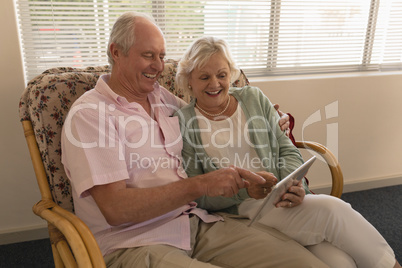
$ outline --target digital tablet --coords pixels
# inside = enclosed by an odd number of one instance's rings
[[[281,198],[287,191],[292,185],[297,185],[301,179],[305,176],[308,170],[316,159],[316,157],[314,156],[311,158],[295,170],[290,174],[275,185],[272,190],[264,200],[255,214],[252,218],[248,226],[251,226],[253,222],[257,219],[259,215],[260,215],[262,211],[265,216],[269,211],[273,209],[278,202],[281,201]]]

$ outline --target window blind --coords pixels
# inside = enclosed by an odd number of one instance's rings
[[[49,68],[61,66],[81,67],[107,64],[106,47],[111,28],[117,17],[126,11],[132,10],[149,13],[153,16],[164,33],[167,43],[167,58],[178,59],[193,40],[204,35],[211,35],[224,38],[230,45],[237,64],[249,75],[272,75],[377,70],[402,70],[402,0],[340,0],[336,1],[330,0],[276,0],[268,1],[256,0],[242,1],[238,0],[218,1],[214,0],[200,1],[152,1],[84,0],[78,1],[56,0],[45,1],[29,0],[17,0],[16,4],[26,77],[28,80]]]

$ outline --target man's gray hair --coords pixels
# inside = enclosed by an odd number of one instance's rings
[[[133,11],[129,11],[122,14],[115,22],[111,31],[107,48],[107,52],[108,60],[109,64],[113,67],[114,63],[113,57],[112,57],[110,49],[110,44],[114,43],[122,50],[123,55],[127,56],[130,49],[133,44],[134,46],[135,38],[134,32],[135,26],[135,20],[139,17],[144,18],[148,20],[152,23],[159,28],[156,24],[155,19],[151,16],[145,13],[137,12]]]
[[[235,63],[233,58],[231,54],[229,46],[225,40],[213,37],[206,36],[198,39],[190,46],[184,54],[179,63],[177,72],[176,77],[176,81],[179,87],[186,90],[189,90],[189,81],[191,73],[195,68],[202,68],[209,60],[212,55],[216,53],[220,53],[227,61],[231,72],[231,80],[233,81],[239,77],[240,70]]]

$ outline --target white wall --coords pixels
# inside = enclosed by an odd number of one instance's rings
[[[354,74],[331,76],[307,76],[296,79],[271,78],[255,79],[249,79],[252,84],[261,88],[269,97],[273,103],[279,103],[283,111],[289,112],[296,118],[295,135],[296,139],[310,140],[319,142],[329,148],[337,154],[345,177],[345,190],[349,191],[366,189],[390,185],[402,184],[402,104],[402,72],[383,74]],[[330,179],[326,174],[327,170],[326,165],[314,165],[319,169],[315,169],[306,177],[310,178],[311,186],[316,189],[328,186]],[[314,124],[306,125],[302,134],[303,123],[318,110],[322,119]],[[325,110],[326,106],[332,107],[334,117],[330,118],[331,113]],[[306,158],[311,155],[303,154]],[[332,129],[334,126],[338,131]]]
[[[0,88],[0,108],[1,106],[0,120],[2,128],[0,135],[1,146],[0,165],[1,174],[0,181],[0,243],[7,241],[7,236],[1,235],[2,234],[45,226],[44,221],[32,213],[32,207],[40,198],[39,191],[35,180],[33,171],[18,114],[18,108],[19,98],[25,86],[23,78],[23,74],[17,30],[13,0],[3,0],[1,4],[0,13],[0,34],[1,38],[0,45],[0,79],[1,83]]]
[[[402,126],[401,122],[402,108],[402,71],[393,75],[357,76],[332,78],[320,77],[287,80],[271,78],[259,79],[251,79],[252,84],[258,86],[265,91],[272,101],[280,103],[283,111],[292,113],[296,118],[296,137],[301,138],[301,128],[306,119],[316,111],[321,110],[323,120],[305,128],[304,139],[317,141],[327,145],[327,124],[331,123],[339,127],[338,152],[345,178],[346,190],[356,190],[402,183]],[[18,114],[18,104],[20,95],[24,88],[23,73],[13,4],[13,0],[3,0],[0,9],[0,49],[1,113],[0,117],[3,130],[0,134],[1,138],[0,170],[2,171],[0,193],[0,244],[39,238],[47,235],[42,227],[46,226],[45,222],[32,213],[31,208],[40,198]],[[318,163],[315,170],[310,173],[311,186],[319,191],[328,186],[330,182],[324,166]],[[327,120],[324,112],[325,106],[338,101],[338,116]],[[368,184],[360,184],[367,181],[372,181]]]

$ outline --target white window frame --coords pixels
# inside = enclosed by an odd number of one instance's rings
[[[292,6],[293,2],[300,3],[300,8],[311,3],[311,10],[318,0],[303,1],[293,0],[255,0],[251,1],[229,0],[225,1],[211,0],[193,2],[189,1],[147,1],[150,7],[142,8],[140,1],[133,0],[125,6],[114,6],[118,0],[91,0],[91,7],[87,2],[71,1],[74,5],[63,21],[57,21],[57,15],[65,9],[57,5],[57,0],[42,1],[30,0],[16,0],[17,11],[24,63],[25,75],[27,80],[49,68],[63,66],[71,66],[82,67],[107,64],[106,53],[107,36],[116,17],[112,17],[112,12],[122,13],[135,7],[152,14],[164,33],[167,40],[167,58],[178,59],[188,45],[196,38],[206,33],[228,39],[237,63],[250,76],[293,75],[304,74],[367,71],[402,70],[402,37],[398,37],[398,29],[402,29],[402,20],[393,18],[402,17],[402,0],[372,0],[367,10],[367,17],[360,17],[360,24],[364,19],[365,31],[361,40],[361,48],[356,48],[356,53],[351,53],[357,58],[343,65],[339,62],[317,65],[303,66],[309,54],[288,55],[286,51],[303,50],[296,46],[283,47],[286,42],[279,42],[285,39],[281,34],[286,15],[284,8],[286,4],[297,15],[298,10]],[[180,4],[185,8],[197,9],[200,5],[204,5],[202,18],[204,22],[203,31],[197,31],[197,27],[189,19],[183,22],[169,20],[173,13],[181,12],[176,7]],[[245,40],[248,27],[257,33],[251,39],[267,27],[266,41],[249,45]],[[62,27],[69,24],[69,18],[74,18],[74,24],[78,20],[80,25],[74,26],[64,35],[58,35],[56,24]],[[268,24],[254,25],[253,14],[258,17],[262,13],[257,10],[262,7],[265,13],[261,21],[269,20]],[[45,16],[50,12],[53,16],[54,26],[37,20],[39,16]],[[283,57],[295,58],[302,57],[301,62],[292,62],[283,65]],[[52,11],[38,11],[38,6],[30,5],[34,1]],[[69,39],[67,35],[77,35],[80,39],[75,44]],[[84,46],[76,50],[87,53],[83,56],[74,53],[75,45]],[[323,56],[323,60],[336,60],[337,54]],[[92,14],[89,20],[79,18],[80,14]],[[92,31],[86,28],[90,24],[95,25],[99,22],[99,27],[94,27]],[[48,35],[42,32],[47,26],[53,35]],[[303,35],[303,33],[291,30],[290,35]],[[74,16],[75,9],[84,11]],[[37,13],[36,18],[30,19],[33,13]],[[177,34],[173,28],[180,28]],[[247,8],[255,4],[257,8]],[[391,50],[393,55],[387,56]],[[40,30],[41,24],[46,25]],[[362,0],[352,0],[358,3]],[[346,33],[352,30],[344,29]],[[302,31],[309,31],[305,27]],[[314,61],[314,50],[312,58]]]

